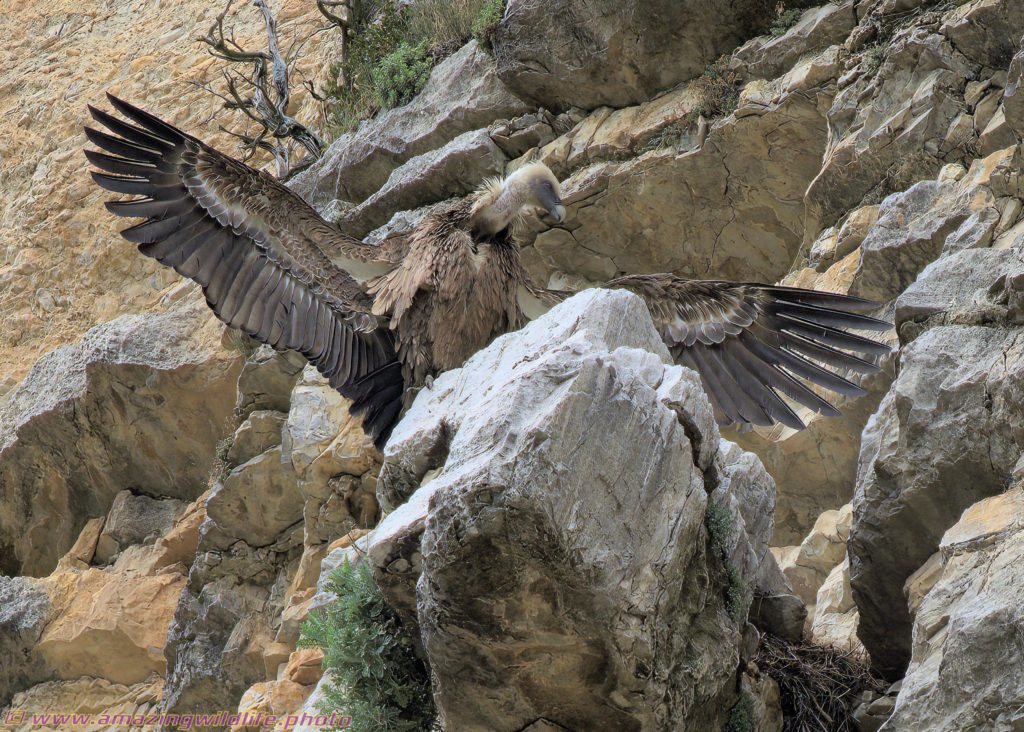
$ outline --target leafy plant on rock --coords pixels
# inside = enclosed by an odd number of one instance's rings
[[[746,591],[740,572],[729,558],[728,547],[734,528],[730,513],[722,506],[709,502],[705,514],[705,524],[710,538],[711,549],[719,558],[725,571],[727,583],[724,594],[726,608],[731,618],[737,622],[741,619]]]
[[[491,50],[491,39],[504,14],[507,0],[486,0],[480,10],[472,30],[473,36],[484,50]]]
[[[330,677],[321,711],[326,714],[339,713],[351,717],[352,723],[347,729],[363,732],[428,732],[434,728],[436,716],[428,669],[415,653],[412,643],[395,613],[388,605],[364,563],[354,569],[346,562],[329,574],[325,589],[336,594],[338,598],[326,607],[313,611],[303,623],[299,647],[318,647],[324,651],[323,667]]]
[[[431,64],[427,51],[426,40],[414,46],[404,41],[393,51],[382,59],[373,72],[374,93],[380,106],[385,109],[405,105],[420,91],[430,75]]]
[[[784,34],[799,21],[803,11],[797,8],[784,9],[780,6],[778,13],[772,23],[769,30],[771,35],[775,37],[780,37]]]

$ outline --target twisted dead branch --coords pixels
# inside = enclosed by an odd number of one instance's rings
[[[267,38],[267,50],[247,50],[237,43],[231,30],[225,32],[224,21],[235,0],[228,0],[227,5],[211,25],[206,35],[197,38],[209,47],[210,54],[231,64],[249,65],[250,71],[244,72],[232,66],[223,71],[227,93],[221,93],[196,81],[192,83],[225,101],[222,108],[239,111],[258,126],[257,134],[235,132],[221,125],[220,129],[241,141],[245,162],[261,149],[271,154],[276,162],[278,178],[284,179],[313,163],[323,155],[325,144],[317,133],[288,114],[290,68],[279,48],[276,21],[265,0],[254,0],[253,4],[264,16]],[[297,163],[293,163],[296,151],[293,143],[301,145],[308,154]],[[296,50],[293,45],[291,56],[293,61]]]

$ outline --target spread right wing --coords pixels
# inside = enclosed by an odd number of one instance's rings
[[[865,390],[826,367],[861,373],[873,373],[880,368],[871,359],[889,352],[889,346],[850,332],[845,329],[880,331],[892,329],[890,323],[862,314],[879,307],[877,303],[845,295],[796,288],[748,283],[688,280],[670,274],[630,275],[607,282],[602,287],[630,290],[644,299],[661,336],[676,362],[696,369],[717,411],[718,421],[770,425],[777,421],[797,430],[806,426],[780,394],[818,413],[837,417],[840,411],[811,388],[812,384],[846,396],[863,396]]]
[[[141,109],[108,95],[111,104],[135,125],[89,106],[93,118],[114,134],[86,128],[87,138],[103,151],[85,150],[88,161],[105,172],[91,172],[96,183],[113,192],[144,197],[106,203],[115,215],[146,219],[122,232],[123,237],[139,245],[139,250],[200,284],[211,309],[224,322],[279,350],[292,349],[301,352],[343,395],[353,400],[352,412],[362,414],[364,427],[382,447],[400,413],[404,389],[393,338],[386,323],[372,313],[372,299],[350,273],[332,264],[323,250],[348,252],[355,266],[370,259],[361,242],[346,237],[274,178],[225,155]]]

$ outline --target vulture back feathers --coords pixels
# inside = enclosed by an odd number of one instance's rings
[[[90,113],[108,132],[86,128],[86,135],[100,150],[86,150],[95,182],[110,191],[143,197],[106,203],[115,215],[144,219],[121,233],[142,252],[200,284],[212,311],[224,322],[277,349],[297,349],[349,400],[378,448],[382,448],[412,394],[438,372],[457,367],[496,336],[522,326],[526,306],[546,308],[573,293],[539,287],[522,266],[512,228],[528,209],[541,208],[559,223],[565,215],[557,179],[542,164],[527,165],[506,179],[488,182],[478,192],[426,218],[409,237],[402,259],[393,262],[395,248],[380,249],[347,236],[274,178],[223,154],[146,112],[108,94],[111,103],[129,122],[89,106]],[[622,276],[602,286],[627,289],[643,298],[674,360],[698,371],[721,423],[785,424],[798,430],[805,426],[783,396],[822,414],[840,414],[812,386],[855,397],[865,391],[828,367],[864,373],[878,370],[873,358],[890,350],[884,345],[846,330],[888,330],[890,324],[863,314],[878,307],[873,302],[843,295],[761,284],[688,280],[668,274]]]

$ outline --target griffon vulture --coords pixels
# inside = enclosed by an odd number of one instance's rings
[[[250,168],[142,110],[108,94],[110,102],[131,124],[90,106],[91,116],[113,134],[86,128],[88,139],[103,151],[86,150],[97,184],[117,193],[143,197],[106,203],[111,213],[145,220],[121,232],[143,252],[200,284],[210,307],[222,321],[275,348],[299,350],[352,404],[379,448],[384,444],[412,392],[438,372],[457,367],[496,336],[522,326],[525,298],[551,305],[566,296],[535,285],[521,264],[512,226],[529,210],[541,207],[559,223],[564,216],[558,181],[544,165],[531,164],[426,218],[409,237],[407,252],[393,263],[382,249],[349,237],[267,173]],[[684,279],[668,274],[624,276],[604,286],[631,290],[644,299],[674,359],[698,371],[721,421],[767,425],[778,421],[798,429],[805,426],[779,393],[818,412],[836,416],[839,412],[803,381],[846,395],[862,395],[864,390],[822,366],[869,373],[878,367],[855,354],[877,355],[889,351],[886,346],[842,329],[889,329],[889,324],[859,313],[877,307],[873,302],[846,296],[778,286]]]

